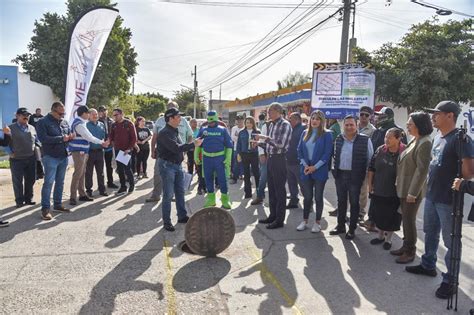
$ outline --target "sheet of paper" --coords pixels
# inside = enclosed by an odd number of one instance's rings
[[[129,154],[125,154],[125,152],[121,150],[120,150],[117,155],[116,157],[116,161],[121,163],[125,165],[129,165],[128,164],[131,158],[131,155]]]

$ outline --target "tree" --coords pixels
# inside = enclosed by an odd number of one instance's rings
[[[359,49],[354,52],[357,60],[374,63],[376,71],[376,94],[384,100],[393,102],[395,106],[406,107],[410,112],[428,107],[434,107],[439,101],[449,99],[459,102],[465,102],[474,99],[474,67],[471,62],[474,56],[471,46],[474,39],[474,35],[471,31],[473,19],[466,19],[462,21],[449,21],[443,24],[438,23],[438,19],[434,18],[419,24],[414,25],[398,44],[387,43],[369,55],[365,51]]]
[[[66,4],[68,9],[66,15],[62,16],[55,13],[45,13],[39,21],[35,21],[34,34],[28,46],[28,52],[17,56],[13,61],[21,66],[31,77],[33,81],[50,86],[55,94],[64,100],[64,70],[67,58],[67,46],[69,33],[76,18],[84,11],[96,5],[104,5],[113,6],[117,4],[111,4],[110,0],[68,0]],[[97,68],[88,96],[88,104],[94,106],[109,104],[115,98],[124,98],[131,87],[128,79],[136,73],[137,61],[137,55],[130,43],[132,35],[131,30],[122,26],[123,19],[118,17],[108,39]]]
[[[297,70],[294,74],[290,73],[285,76],[282,80],[277,81],[278,90],[279,89],[281,89],[295,86],[304,84],[310,82],[311,82],[311,78],[310,74],[304,74],[298,71]]]
[[[174,96],[173,100],[177,102],[180,110],[184,111],[188,116],[194,116],[194,90],[187,88],[183,88],[180,90],[174,92]],[[205,97],[202,95],[198,95],[198,101],[196,105],[196,116],[200,117],[202,112],[206,112],[206,107],[204,104]]]
[[[165,112],[166,108],[166,105],[169,99],[158,93],[146,93],[144,94],[140,94],[135,96],[135,101],[139,109],[135,113],[135,117],[142,116],[148,120],[156,120],[159,116],[159,114]]]

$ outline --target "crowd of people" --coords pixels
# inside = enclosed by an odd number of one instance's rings
[[[12,179],[16,206],[34,205],[33,188],[36,179],[45,176],[41,192],[41,219],[51,221],[51,194],[53,190],[53,211],[70,212],[63,204],[62,198],[68,157],[72,156],[74,167],[70,188],[69,205],[93,201],[93,174],[95,169],[99,196],[108,196],[107,188],[117,189],[116,194],[133,193],[137,179],[148,178],[147,161],[150,154],[155,160],[152,192],[145,202],[161,203],[164,230],[175,231],[171,218],[171,204],[174,197],[179,224],[189,221],[184,199],[186,173],[198,175],[198,195],[206,194],[204,207],[216,206],[216,192],[220,191],[222,208],[230,210],[232,205],[228,191],[228,183],[233,184],[244,178],[244,199],[252,199],[250,206],[262,205],[268,187],[269,214],[257,221],[268,229],[284,228],[287,210],[300,207],[299,194],[303,196],[303,215],[301,223],[294,227],[298,232],[311,228],[312,233],[320,233],[324,207],[324,191],[331,172],[334,178],[337,197],[337,208],[327,214],[337,216],[337,225],[330,231],[330,235],[344,234],[347,240],[354,239],[358,225],[378,234],[369,244],[380,245],[396,257],[396,263],[405,264],[415,261],[417,239],[416,218],[421,202],[424,198],[424,214],[425,252],[419,265],[405,267],[407,272],[436,277],[437,250],[440,236],[448,249],[445,260],[448,272],[443,274],[443,281],[436,293],[441,299],[453,295],[450,261],[453,189],[472,193],[474,147],[470,138],[462,145],[463,156],[458,156],[458,147],[456,121],[461,110],[457,103],[443,100],[433,109],[411,113],[406,124],[409,142],[403,128],[395,125],[393,109],[385,107],[375,113],[371,107],[362,107],[357,116],[347,115],[342,121],[342,131],[337,120],[327,119],[322,111],[316,109],[309,117],[296,111],[286,118],[283,106],[278,103],[270,104],[267,114],[261,113],[258,118],[237,116],[235,125],[229,130],[215,111],[209,111],[206,123],[199,127],[195,119],[187,122],[179,111],[177,103],[170,102],[164,115],[156,120],[153,132],[146,128],[144,117],[137,117],[135,124],[124,116],[120,108],[113,109],[112,120],[103,105],[96,110],[80,105],[71,124],[64,119],[65,109],[61,102],[54,102],[49,113],[43,117],[39,111],[32,116],[26,108],[18,108],[15,123],[3,129],[4,135],[0,145],[9,147]],[[393,234],[403,225],[403,246],[391,251]],[[114,184],[113,173],[114,167],[119,177],[120,186]],[[463,161],[462,175],[457,172],[458,159]],[[309,217],[315,207],[315,219],[310,227]],[[431,135],[435,127],[440,132],[432,139]],[[187,155],[187,171],[181,166]],[[8,222],[0,221],[0,226],[7,226]]]

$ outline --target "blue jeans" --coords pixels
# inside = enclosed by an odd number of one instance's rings
[[[162,212],[163,222],[166,224],[171,224],[171,220],[170,216],[171,210],[171,202],[174,194],[175,196],[178,217],[178,219],[182,219],[187,216],[187,212],[185,208],[185,202],[184,177],[181,165],[175,164],[159,158],[158,162],[160,169],[160,173],[162,180],[163,189]]]
[[[322,220],[321,219],[324,206],[324,202],[323,195],[326,181],[321,181],[310,178],[309,179],[300,181],[302,185],[303,190],[304,202],[304,208],[303,219],[306,220],[308,219],[310,212],[312,212],[313,200],[313,195],[315,200],[316,208],[316,221]]]
[[[356,183],[352,182],[351,177],[351,171],[343,171],[339,170],[339,175],[335,178],[337,195],[338,215],[338,228],[345,228],[347,209],[347,200],[349,196],[350,210],[350,220],[349,229],[354,231],[357,227],[357,225],[360,207],[359,203],[359,199],[361,188],[362,183]]]
[[[68,163],[68,157],[60,158],[56,158],[46,155],[42,159],[45,174],[44,178],[44,182],[42,188],[41,197],[41,205],[43,209],[49,209],[51,205],[50,203],[51,191],[54,182],[54,189],[53,196],[54,206],[61,206],[62,202],[62,197],[64,185],[64,181],[66,170]]]
[[[231,164],[231,166],[232,178],[236,180],[241,176],[243,175],[243,167],[242,162],[237,162],[237,153],[234,149]]]
[[[263,199],[265,198],[265,190],[267,183],[267,162],[263,163],[260,163],[260,175],[259,184],[257,190],[257,197]]]
[[[445,263],[448,269],[448,273],[443,273],[443,282],[449,283],[449,276],[448,274],[451,269],[451,265],[450,258],[451,250],[452,210],[452,205],[433,202],[426,197],[424,208],[424,217],[423,228],[425,235],[425,253],[422,257],[421,263],[424,268],[432,270],[436,268],[437,253],[440,237],[440,231],[442,236],[444,245],[448,249],[445,256]]]

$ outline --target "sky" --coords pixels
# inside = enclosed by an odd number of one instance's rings
[[[332,18],[318,27],[313,33],[290,52],[284,48],[249,70],[245,69],[328,17],[337,10],[343,0],[314,0],[304,1],[302,6],[291,13],[292,8],[262,8],[207,6],[164,2],[160,0],[115,0],[126,27],[130,28],[133,34],[132,43],[138,55],[139,64],[135,78],[135,93],[148,92],[158,92],[171,98],[174,91],[194,85],[191,73],[196,65],[199,91],[209,98],[209,89],[213,90],[213,99],[219,99],[219,90],[223,99],[231,100],[269,92],[277,89],[276,82],[289,73],[299,72],[311,74],[313,62],[339,62],[341,30],[342,24],[337,18]],[[435,15],[435,11],[418,5],[407,0],[392,0],[390,6],[386,0],[359,0],[357,4],[354,33],[360,47],[372,51],[387,42],[398,42],[413,24],[420,23]],[[34,22],[47,12],[66,13],[65,0],[0,0],[0,65],[9,65],[17,55],[27,52],[27,46],[33,34]],[[279,39],[265,51],[258,53],[260,46],[255,46],[268,34],[272,35],[286,26],[292,25],[297,21],[303,21],[294,26],[292,35]],[[430,3],[468,14],[474,15],[472,0],[429,0]],[[301,0],[282,0],[278,1],[262,0],[208,0],[213,2],[299,4]],[[307,12],[303,7],[318,2],[322,5],[305,20],[301,17]],[[251,62],[234,65],[243,57],[257,53]],[[465,16],[454,14],[447,17],[439,17],[441,22],[451,19],[462,20]]]

